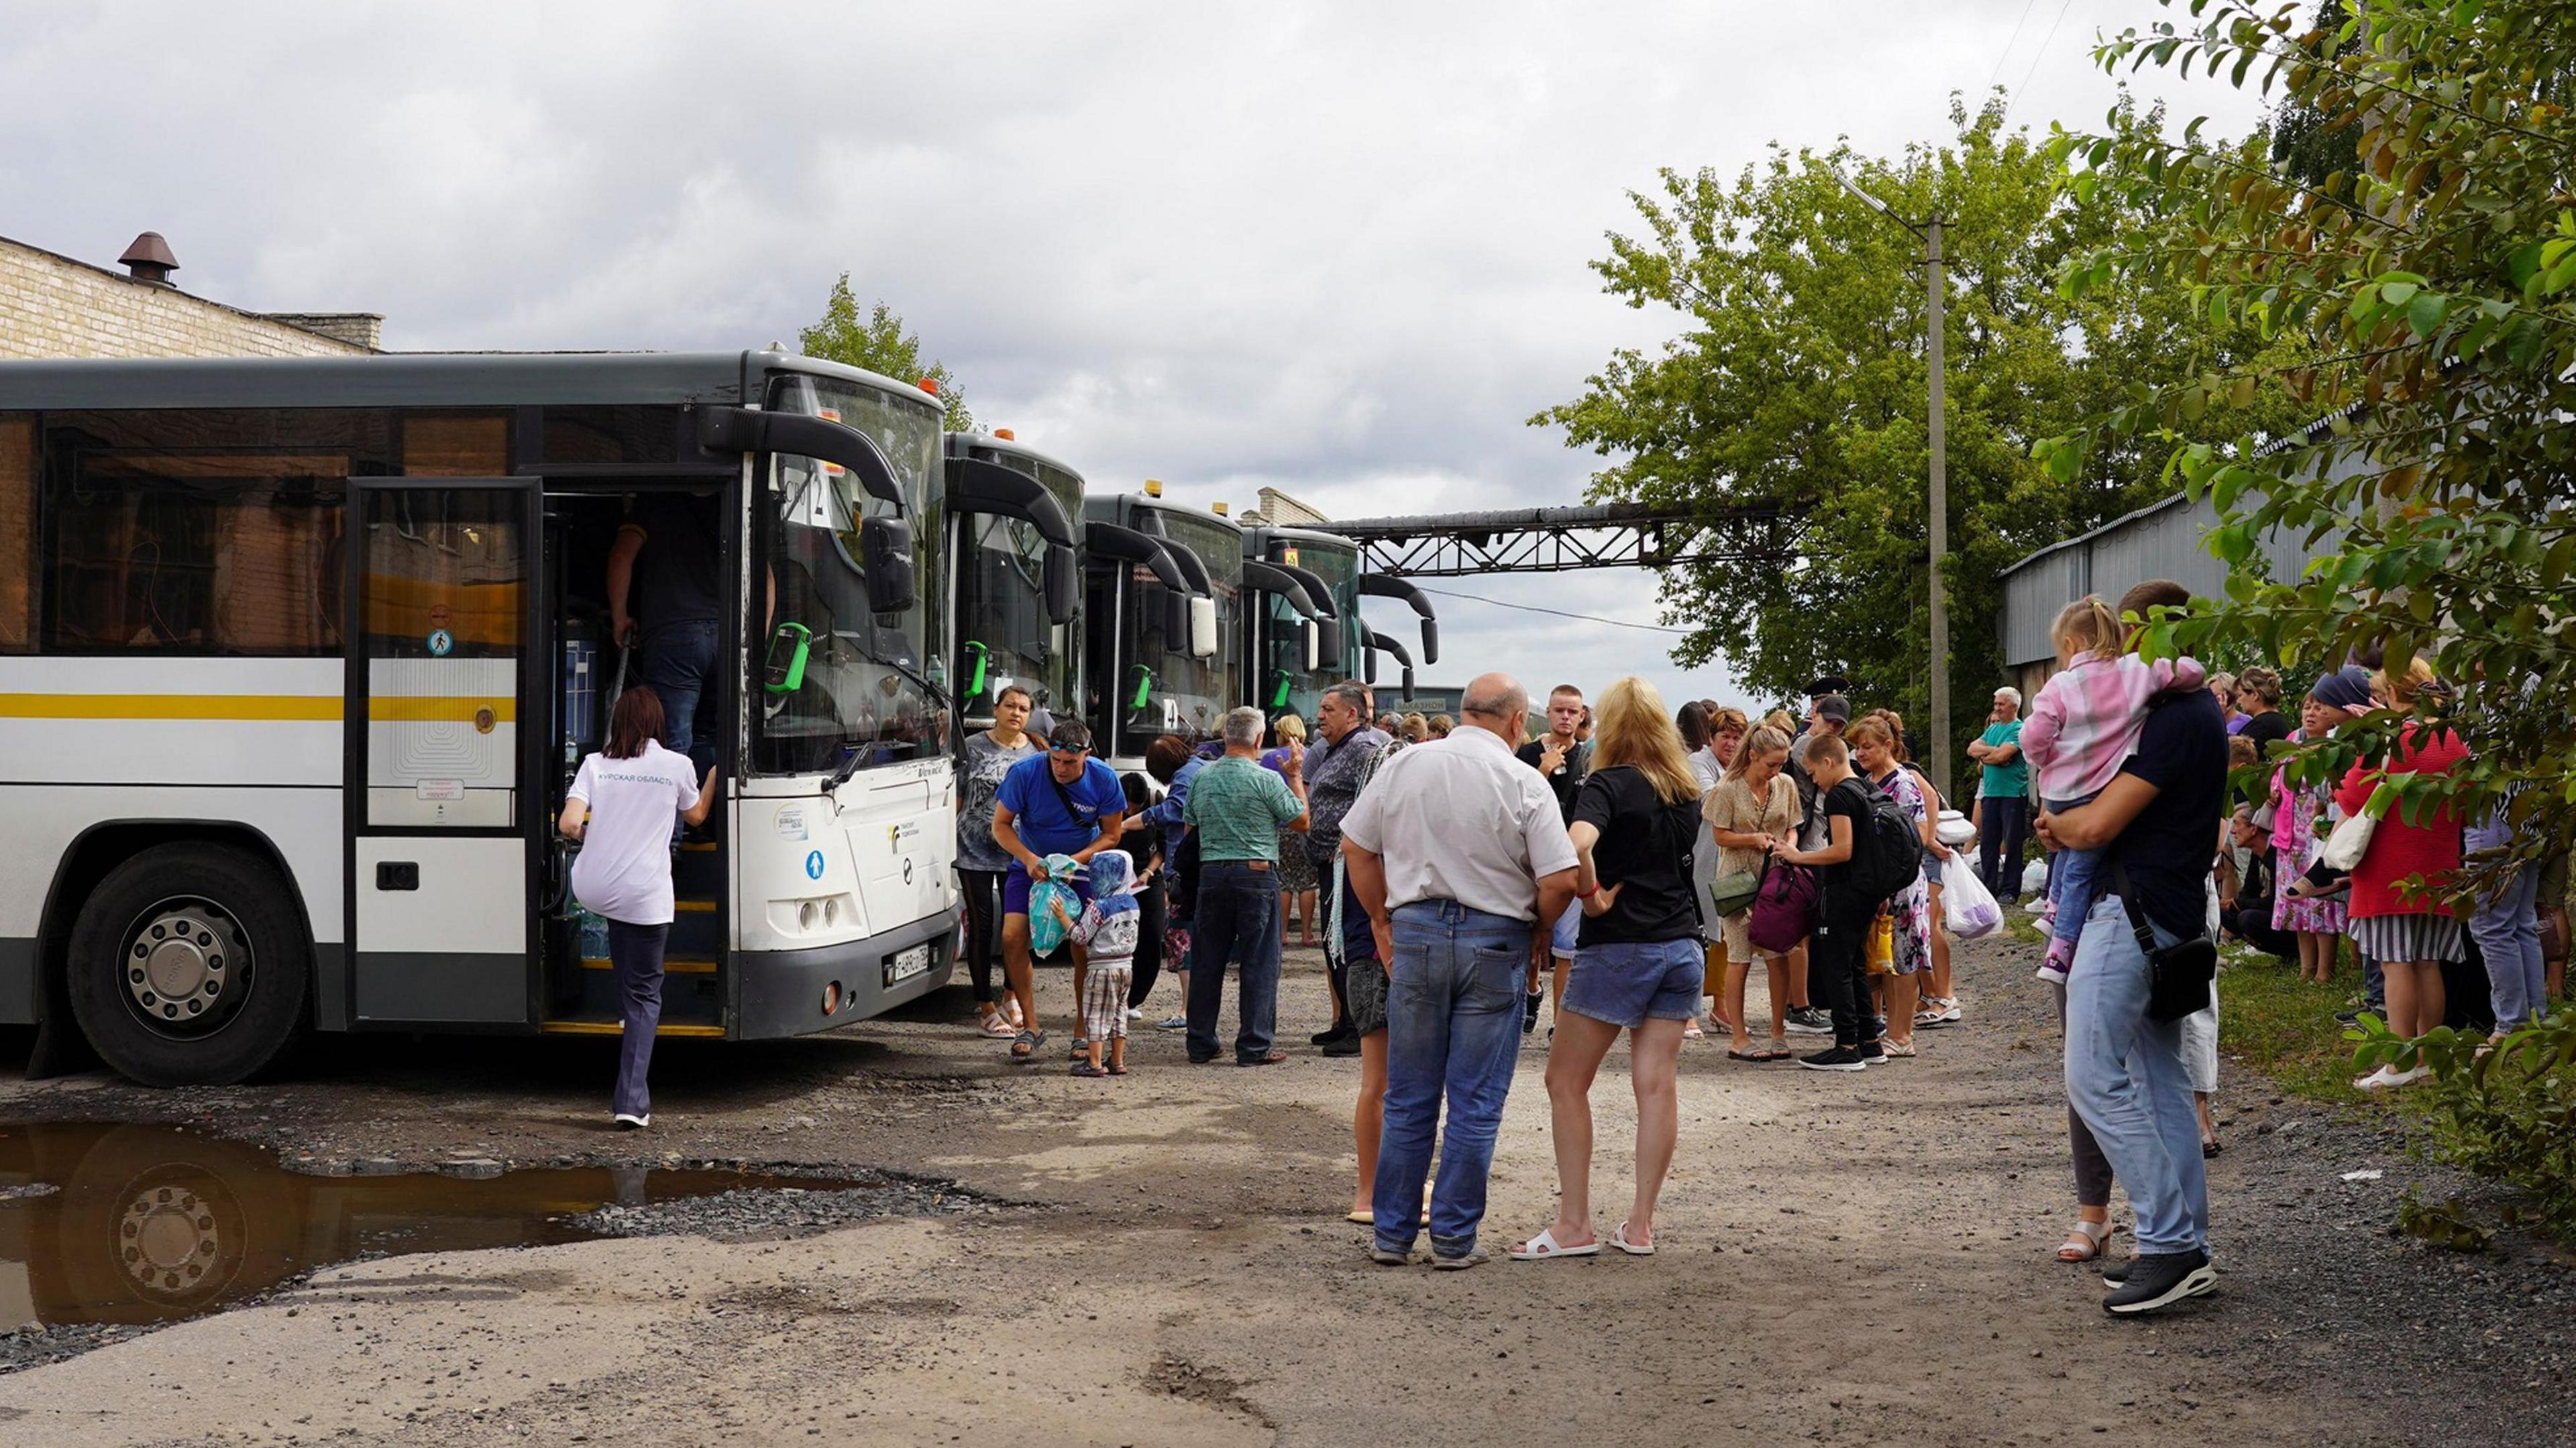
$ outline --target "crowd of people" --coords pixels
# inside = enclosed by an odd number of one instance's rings
[[[2300,785],[2271,752],[2383,709],[2409,715],[2440,687],[2420,664],[2391,676],[2367,658],[2318,678],[2291,727],[2276,670],[2213,675],[2194,659],[2142,660],[2133,621],[2189,603],[2180,586],[2161,581],[2067,606],[2053,629],[2060,665],[2034,699],[2005,687],[1963,761],[1976,780],[1964,812],[1944,801],[1894,711],[1855,709],[1846,680],[1817,679],[1804,717],[1748,715],[1703,699],[1670,711],[1642,679],[1617,679],[1594,702],[1569,684],[1536,701],[1503,674],[1474,680],[1455,718],[1378,714],[1363,683],[1328,688],[1311,718],[1232,710],[1215,740],[1157,739],[1145,762],[1160,795],[1094,759],[1078,722],[1029,738],[1026,696],[1006,693],[993,728],[970,742],[960,842],[979,1028],[1031,1063],[1049,1043],[1030,987],[1032,954],[1062,937],[1075,947],[1075,1072],[1122,1075],[1125,1036],[1163,972],[1181,977],[1181,1008],[1166,1019],[1193,1063],[1277,1064],[1280,955],[1289,942],[1323,947],[1334,1019],[1309,1039],[1325,1055],[1359,1058],[1352,1221],[1370,1227],[1377,1261],[1409,1262],[1425,1226],[1435,1268],[1476,1265],[1493,1142],[1521,1048],[1542,1044],[1560,1196],[1556,1218],[1508,1254],[1518,1260],[1655,1251],[1655,1205],[1677,1138],[1676,1069],[1687,1040],[1722,1038],[1727,1061],[1853,1073],[1917,1057],[1926,1031],[1959,1024],[1944,893],[1992,898],[1990,920],[2028,895],[2045,940],[2036,963],[2062,1018],[2077,1223],[2056,1255],[2072,1263],[2106,1256],[2113,1181],[2129,1188],[2137,1251],[2105,1270],[2111,1312],[2151,1312],[2212,1290],[2204,1159],[2218,1152],[2216,942],[2223,932],[2261,944],[2324,980],[2351,939],[2392,1029],[2414,1035],[2446,1019],[2446,963],[2483,949],[2498,1030],[2542,1009],[2535,880],[2526,871],[2460,918],[2412,883],[2445,881],[2504,821],[2371,818],[2368,844],[2332,870],[2383,774],[2457,767],[2457,738],[2428,726],[2332,788]],[[1591,1221],[1591,1090],[1606,1052],[1628,1033],[1638,1132],[1632,1197],[1606,1238]],[[1238,981],[1235,1035],[1217,1034],[1227,975]],[[2407,1085],[2421,1068],[2373,1072],[2367,1088]],[[1746,994],[1758,962],[1765,1005]]]

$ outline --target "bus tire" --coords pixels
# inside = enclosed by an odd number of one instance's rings
[[[152,1086],[227,1085],[246,1080],[271,1064],[296,1040],[308,1016],[312,952],[284,883],[266,863],[238,849],[206,843],[175,843],[144,850],[109,872],[83,904],[70,940],[67,981],[73,1016],[106,1064],[139,1083]]]

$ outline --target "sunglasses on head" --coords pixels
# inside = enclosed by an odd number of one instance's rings
[[[1088,752],[1087,746],[1061,743],[1050,743],[1050,752],[1068,755],[1080,755]]]

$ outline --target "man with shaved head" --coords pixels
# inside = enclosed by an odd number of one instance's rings
[[[1342,823],[1342,848],[1352,889],[1370,917],[1380,962],[1353,961],[1353,969],[1385,969],[1388,975],[1387,1089],[1372,1209],[1374,1261],[1394,1266],[1409,1262],[1418,1231],[1422,1186],[1445,1096],[1448,1116],[1430,1208],[1432,1263],[1440,1269],[1467,1268],[1487,1258],[1477,1245],[1491,1157],[1519,1043],[1518,995],[1533,940],[1573,899],[1577,860],[1548,780],[1514,758],[1530,712],[1527,692],[1508,675],[1486,673],[1465,689],[1461,726],[1448,737],[1408,747],[1386,759]]]

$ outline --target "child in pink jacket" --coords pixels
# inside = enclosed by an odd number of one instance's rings
[[[2149,698],[2165,690],[2201,687],[2207,678],[2205,667],[2189,657],[2151,663],[2120,651],[2121,627],[2116,614],[2097,596],[2088,596],[2063,608],[2051,630],[2061,667],[2040,691],[2021,734],[2021,749],[2034,769],[2044,809],[2061,812],[2089,802],[2114,779],[2139,742]],[[2102,891],[2098,881],[2099,851],[2059,851],[2050,870],[2051,936],[2039,977],[2063,983],[2088,911]]]

